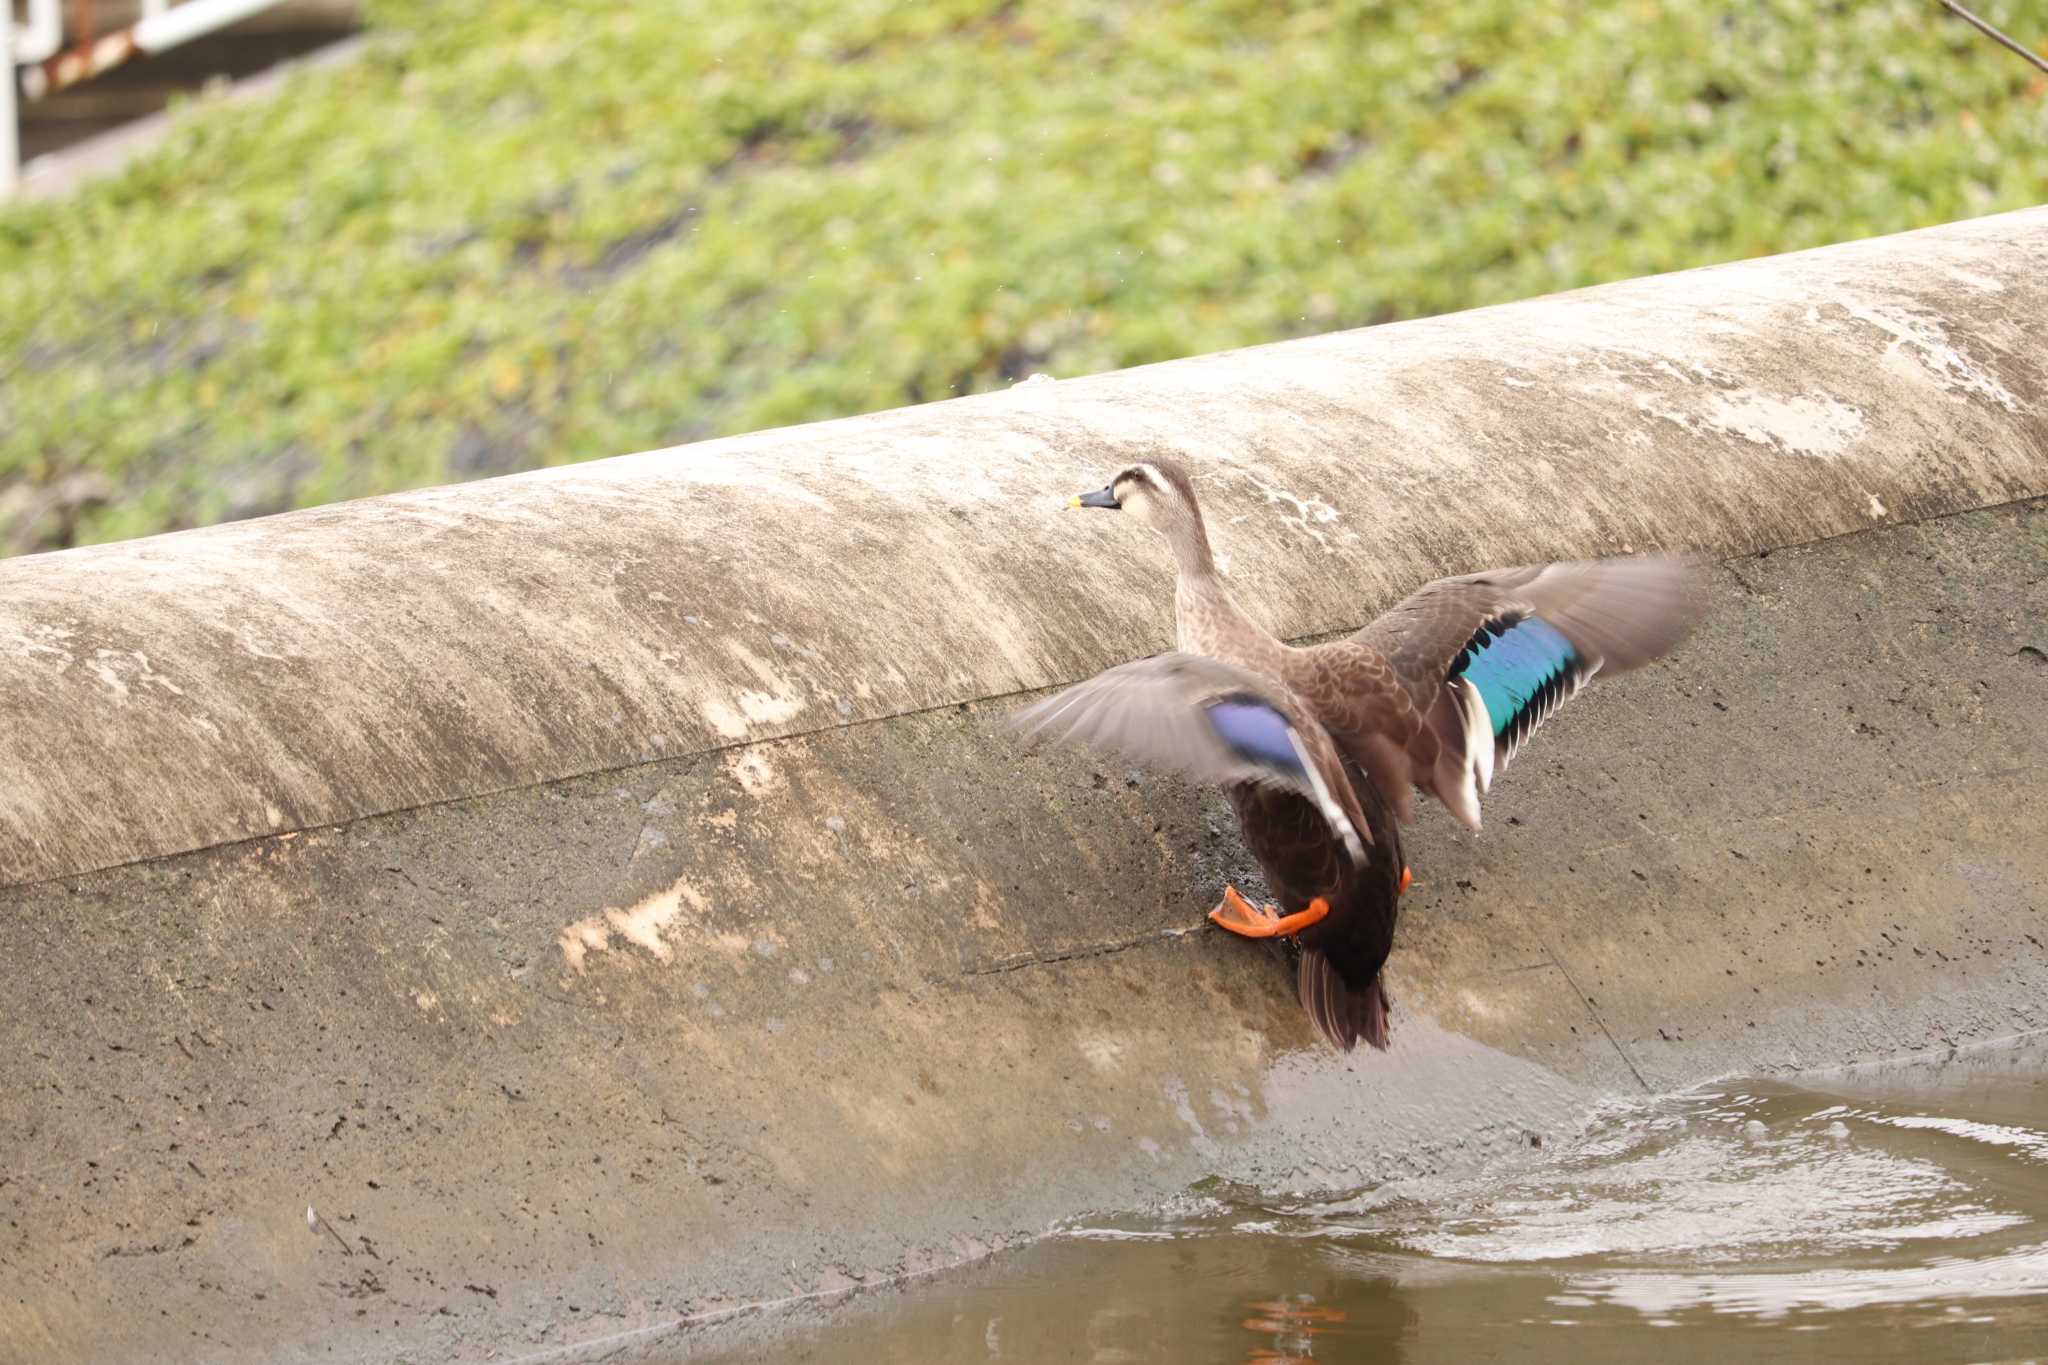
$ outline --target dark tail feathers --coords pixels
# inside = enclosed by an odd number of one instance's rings
[[[1388,1049],[1390,1006],[1379,974],[1361,991],[1350,988],[1324,954],[1316,949],[1302,950],[1298,972],[1298,993],[1303,1007],[1324,1037],[1341,1050],[1350,1051],[1361,1038],[1380,1051]]]

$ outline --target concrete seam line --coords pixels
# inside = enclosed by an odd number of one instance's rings
[[[1568,968],[1546,939],[1543,944],[1552,964],[1556,966],[1570,988],[1584,1006],[1604,1037],[1626,1066],[1645,1095],[1654,1092],[1633,1059],[1614,1036],[1596,1004],[1579,985]]]
[[[1162,929],[1144,934],[1041,954],[1018,954],[968,968],[960,974],[966,978],[1003,974],[1028,968],[1115,954],[1134,948],[1175,941],[1201,932],[1209,922],[1205,919],[1187,926]]]

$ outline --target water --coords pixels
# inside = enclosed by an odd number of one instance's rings
[[[1155,1216],[1088,1219],[1031,1247],[905,1290],[870,1295],[732,1356],[752,1360],[1145,1362],[1799,1360],[1999,1361],[2048,1357],[2048,1039],[1928,1067],[1897,1067],[1789,1084],[1753,1081],[1600,1112],[1575,1139],[1474,1177],[1409,1182],[1320,1203],[1284,1203],[1225,1188],[1199,1190]]]

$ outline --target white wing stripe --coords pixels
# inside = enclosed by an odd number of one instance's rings
[[[1325,819],[1344,842],[1348,852],[1355,863],[1363,864],[1366,860],[1365,851],[1358,833],[1342,809],[1333,799],[1321,775],[1307,753],[1296,730],[1291,725],[1286,732],[1297,757],[1308,776],[1316,802]]]

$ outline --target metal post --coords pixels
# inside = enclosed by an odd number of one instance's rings
[[[13,0],[0,0],[0,200],[12,195],[18,175],[19,141],[17,114],[17,81],[14,52]]]

